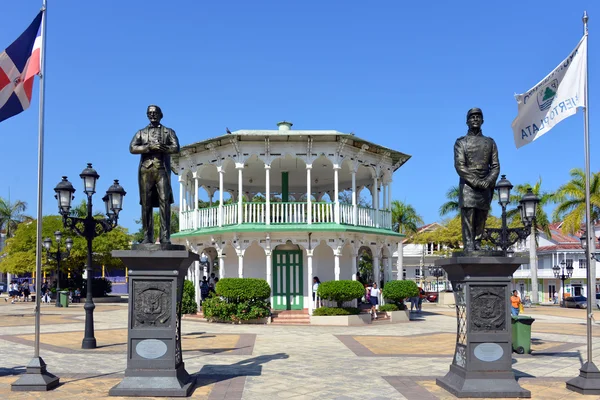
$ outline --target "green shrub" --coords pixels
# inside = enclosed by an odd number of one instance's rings
[[[218,295],[223,297],[229,301],[237,303],[246,301],[265,300],[270,297],[271,291],[269,284],[264,279],[250,278],[223,278],[217,282],[215,290]]]
[[[235,322],[245,320],[249,320],[263,318],[270,316],[270,308],[268,303],[261,300],[246,301],[237,303],[229,302],[217,296],[211,295],[209,298],[205,299],[202,305],[204,316],[210,321],[226,321]]]
[[[198,306],[195,300],[195,289],[193,283],[185,278],[184,282],[182,300],[181,309],[182,314],[195,314],[198,310]]]
[[[395,304],[384,304],[386,305],[382,305],[379,307],[379,311],[385,312],[398,311],[399,309],[399,307]]]
[[[361,311],[357,308],[350,307],[346,308],[334,307],[321,307],[314,310],[313,313],[314,316],[329,316],[352,315],[358,315]]]
[[[341,280],[337,281],[329,281],[321,283],[318,287],[317,294],[323,299],[337,302],[338,308],[341,308],[343,302],[353,300],[362,297],[365,293],[364,287],[360,282],[351,280]]]
[[[383,297],[387,300],[389,300],[396,303],[400,309],[405,309],[404,302],[405,299],[411,297],[419,295],[419,291],[418,287],[414,281],[406,280],[398,280],[394,281],[390,281],[386,283],[383,289]]]

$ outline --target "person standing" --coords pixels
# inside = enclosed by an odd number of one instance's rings
[[[150,124],[136,133],[130,144],[130,154],[141,154],[139,168],[138,179],[142,212],[142,223],[144,234],[143,244],[154,244],[154,226],[153,207],[159,207],[160,217],[160,231],[159,236],[161,244],[170,244],[170,229],[171,205],[174,201],[171,183],[171,160],[170,155],[180,152],[180,146],[175,131],[160,124],[163,115],[161,108],[155,105],[150,105],[147,109],[147,114]]]
[[[377,283],[373,283],[372,287],[370,289],[370,295],[371,313],[374,319],[378,319],[377,313],[377,309],[379,302],[379,296],[381,292],[377,285]]]
[[[511,303],[511,315],[513,316],[517,316],[519,315],[521,300],[520,298],[517,290],[513,290],[511,298],[510,297]]]
[[[468,111],[467,116],[468,134],[457,139],[454,146],[454,160],[455,168],[459,176],[459,206],[461,210],[461,222],[463,243],[465,252],[472,252],[481,249],[481,241],[490,207],[496,182],[500,171],[500,167],[496,143],[492,138],[483,136],[481,128],[484,121],[481,109],[473,108]]]

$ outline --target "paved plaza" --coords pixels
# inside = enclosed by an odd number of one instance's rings
[[[445,375],[452,358],[456,328],[453,309],[426,304],[422,314],[409,323],[394,324],[382,322],[363,327],[339,327],[211,324],[195,318],[185,318],[182,323],[184,359],[187,371],[197,377],[198,384],[191,399],[405,399],[450,399],[455,397],[434,384],[436,378]],[[41,355],[49,366],[49,370],[61,378],[61,386],[51,392],[10,392],[10,385],[24,369],[33,354],[33,303],[9,304],[0,299],[0,399],[86,399],[107,398],[108,390],[121,380],[126,366],[127,304],[98,304],[94,315],[98,348],[94,350],[80,350],[84,326],[83,302],[63,309],[43,304]],[[533,399],[589,399],[595,396],[580,396],[565,389],[564,381],[576,376],[586,354],[585,311],[548,306],[526,309],[525,314],[536,318],[533,328],[532,355],[514,355],[514,370],[524,388],[531,390]],[[594,335],[596,363],[600,365],[600,325]]]

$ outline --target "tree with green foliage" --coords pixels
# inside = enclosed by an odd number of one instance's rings
[[[0,197],[0,231],[5,230],[8,238],[12,237],[19,224],[25,221],[31,220],[32,219],[24,214],[27,208],[27,203],[19,200],[12,202],[9,200]]]
[[[382,292],[383,299],[389,300],[395,303],[401,310],[405,309],[404,300],[411,297],[418,296],[419,294],[419,290],[417,285],[414,281],[408,280],[396,280],[387,282]]]
[[[394,200],[391,205],[392,207],[392,227],[394,231],[404,234],[412,234],[417,232],[418,226],[424,224],[422,217],[418,214],[413,206],[398,200]]]
[[[583,170],[579,168],[570,170],[571,180],[557,189],[554,199],[558,205],[553,213],[553,220],[558,221],[563,220],[562,230],[567,233],[572,234],[577,232],[581,229],[581,225],[585,220],[586,208],[585,193],[586,195],[585,182],[585,174]],[[600,216],[600,172],[591,174],[590,185],[591,221],[599,220]]]
[[[323,299],[336,302],[338,308],[342,308],[342,302],[354,300],[363,296],[365,292],[364,286],[360,282],[351,280],[339,280],[337,281],[329,281],[323,282],[318,286],[317,293],[318,296]]]
[[[0,271],[18,274],[34,271],[35,266],[36,254],[36,221],[32,220],[20,224],[13,237],[7,240],[6,246],[1,255],[5,256],[0,258]],[[54,238],[54,231],[63,231],[63,242],[60,249],[64,251],[64,241],[68,237],[73,238],[73,246],[69,257],[61,262],[61,270],[65,272],[70,270],[81,274],[87,261],[87,243],[85,239],[64,228],[61,216],[51,215],[43,217],[42,223],[42,240],[47,237]],[[108,269],[112,268],[123,267],[122,261],[111,256],[112,250],[123,250],[130,249],[130,237],[125,228],[117,227],[110,232],[105,233],[95,238],[93,242],[93,263],[98,266],[103,265]],[[42,260],[45,264],[43,268],[52,271],[56,270],[56,262],[48,260],[44,256]],[[53,240],[52,251],[56,251],[56,244]]]
[[[444,216],[448,214],[455,214],[460,212],[459,199],[459,186],[457,185],[449,188],[445,196],[448,201],[441,205],[439,211],[440,216]]]
[[[542,180],[541,176],[534,185],[524,184],[516,185],[511,194],[511,198],[510,205],[515,207],[507,211],[507,217],[510,223],[510,225],[523,226],[518,208],[517,208],[521,200],[531,187],[533,193],[537,196],[540,201],[537,205],[536,212],[535,231],[542,230],[549,238],[551,235],[549,226],[550,222],[548,216],[543,208],[553,203],[554,203],[555,194],[541,190]]]
[[[422,232],[416,235],[412,239],[413,242],[422,244],[431,243],[439,243],[451,249],[457,250],[461,248],[462,244],[462,233],[461,218],[459,214],[453,218],[443,221],[440,228],[430,231]],[[495,228],[501,228],[501,220],[495,216],[489,215],[486,221],[486,227]]]
[[[171,210],[170,229],[170,234],[179,232],[179,212],[177,208],[173,207]],[[159,237],[160,223],[160,212],[155,210],[153,214],[154,226],[154,237],[157,238]],[[132,235],[132,240],[136,243],[141,243],[144,239],[144,232],[142,226],[138,231]],[[138,224],[141,224],[141,219],[134,221]]]

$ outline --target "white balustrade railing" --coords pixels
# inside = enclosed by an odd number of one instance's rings
[[[371,227],[375,227],[375,218],[376,210],[370,208],[358,207],[358,225],[360,226]]]
[[[340,208],[340,223],[345,224],[353,225],[354,224],[353,219],[353,206],[350,204],[346,204],[340,203],[339,210]]]
[[[261,224],[265,224],[265,217],[266,203],[243,203],[244,208],[243,209],[243,216],[244,214],[243,223]]]
[[[213,207],[205,208],[198,210],[198,228],[200,229],[214,227],[218,226],[218,205]]]
[[[183,231],[190,230],[194,229],[193,222],[194,212],[193,210],[191,211],[184,211],[181,213],[180,226],[180,230]]]
[[[223,225],[232,225],[237,224],[237,212],[238,204],[228,204],[223,206]]]
[[[392,218],[391,211],[387,210],[379,210],[379,228],[386,229],[391,229],[392,227]]]
[[[276,224],[306,223],[306,203],[302,202],[298,203],[286,202],[282,202],[280,203],[271,203],[271,224]]]
[[[270,224],[304,224],[308,223],[307,202],[272,202],[270,206]],[[186,231],[197,229],[213,228],[218,226],[219,216],[219,206],[215,206],[194,210],[181,212],[180,225],[180,231]],[[392,215],[390,210],[379,210],[378,217],[375,209],[357,206],[357,225],[364,227],[377,227],[376,221],[381,229],[392,229]],[[242,223],[249,224],[266,224],[266,203],[248,202],[242,205]],[[328,202],[311,202],[312,223],[335,223],[335,204]],[[223,226],[238,224],[238,203],[223,205],[223,212]],[[354,225],[354,210],[352,205],[340,203],[339,208],[341,224]]]
[[[334,222],[333,210],[334,208],[334,203],[312,203],[312,223],[329,223]]]

